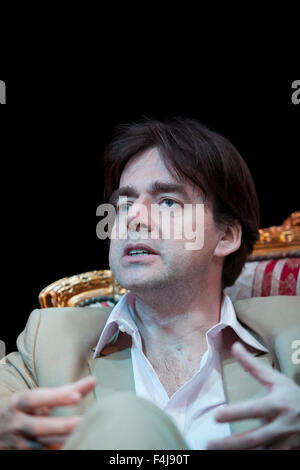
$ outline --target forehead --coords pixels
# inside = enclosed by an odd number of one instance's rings
[[[186,202],[204,202],[206,199],[205,195],[199,186],[194,185],[193,183],[183,176],[179,176],[175,171],[171,173],[166,166],[162,157],[156,148],[151,148],[131,158],[124,167],[120,180],[119,188],[114,191],[110,198],[110,202],[114,205],[121,196],[138,198],[140,194],[145,193],[152,195],[163,193],[173,193]]]
[[[123,170],[120,180],[120,187],[130,184],[136,184],[134,185],[144,184],[155,179],[163,179],[170,182],[175,182],[176,180],[166,167],[162,158],[156,148],[151,148],[131,158]]]

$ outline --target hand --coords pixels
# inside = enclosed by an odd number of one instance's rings
[[[5,407],[0,410],[0,449],[17,449],[22,450],[36,448],[58,449],[62,446],[65,440],[74,429],[79,425],[83,418],[79,416],[64,417],[48,416],[52,408],[62,406],[77,405],[84,396],[87,395],[94,387],[97,381],[92,376],[88,376],[78,381],[64,386],[49,388],[39,388],[28,391],[16,392],[9,403]]]
[[[239,433],[217,441],[210,441],[206,449],[222,449],[227,450],[232,449],[236,450],[249,449],[300,449],[300,387],[292,380],[281,373],[264,364],[247,352],[241,343],[235,343],[232,348],[233,354],[243,367],[248,372],[263,385],[267,388],[268,392],[266,396],[262,398],[253,399],[226,406],[216,412],[215,419],[219,422],[231,422],[246,419],[253,419],[258,418],[262,420],[261,425],[247,432]]]

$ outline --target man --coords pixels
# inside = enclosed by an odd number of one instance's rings
[[[0,370],[0,448],[28,448],[51,445],[67,449],[249,449],[254,448],[291,449],[300,447],[300,384],[298,360],[292,360],[292,346],[299,338],[299,298],[278,297],[240,301],[233,305],[223,291],[236,280],[258,236],[259,213],[256,193],[249,170],[237,151],[228,140],[192,119],[174,118],[164,122],[148,120],[120,127],[105,150],[106,196],[117,211],[111,233],[109,260],[112,271],[119,283],[130,291],[113,309],[36,309],[31,315],[25,330],[18,339],[18,352],[7,356]],[[197,241],[191,242],[191,232]]]

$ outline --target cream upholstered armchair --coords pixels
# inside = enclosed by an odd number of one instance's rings
[[[233,301],[253,297],[280,295],[300,295],[300,212],[294,212],[279,226],[260,229],[260,237],[246,263],[240,275],[233,286],[226,288],[225,292]],[[127,291],[116,282],[110,270],[96,270],[64,278],[56,281],[43,289],[39,295],[39,303],[41,308],[50,307],[79,307],[88,306],[92,307],[107,306],[114,306]]]

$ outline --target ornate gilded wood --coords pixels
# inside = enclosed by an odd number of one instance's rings
[[[274,226],[259,230],[260,234],[260,238],[255,245],[252,253],[249,258],[250,261],[275,258],[296,257],[300,257],[300,211],[298,211],[293,213],[285,220],[281,226]]]
[[[51,307],[63,307],[84,306],[92,304],[96,302],[98,298],[108,297],[103,300],[111,300],[113,303],[118,300],[120,296],[127,292],[127,290],[123,289],[115,280],[110,270],[96,270],[61,279],[51,284],[42,290],[39,295],[39,303],[42,308]]]
[[[51,307],[67,307],[93,305],[99,301],[107,300],[113,304],[119,300],[120,296],[124,295],[127,291],[116,282],[110,270],[96,270],[61,279],[44,288],[39,295],[39,303],[42,308]],[[275,226],[263,229],[260,229],[260,239],[256,244],[248,261],[273,258],[296,257],[300,257],[300,211],[293,213],[285,220],[281,226]]]

